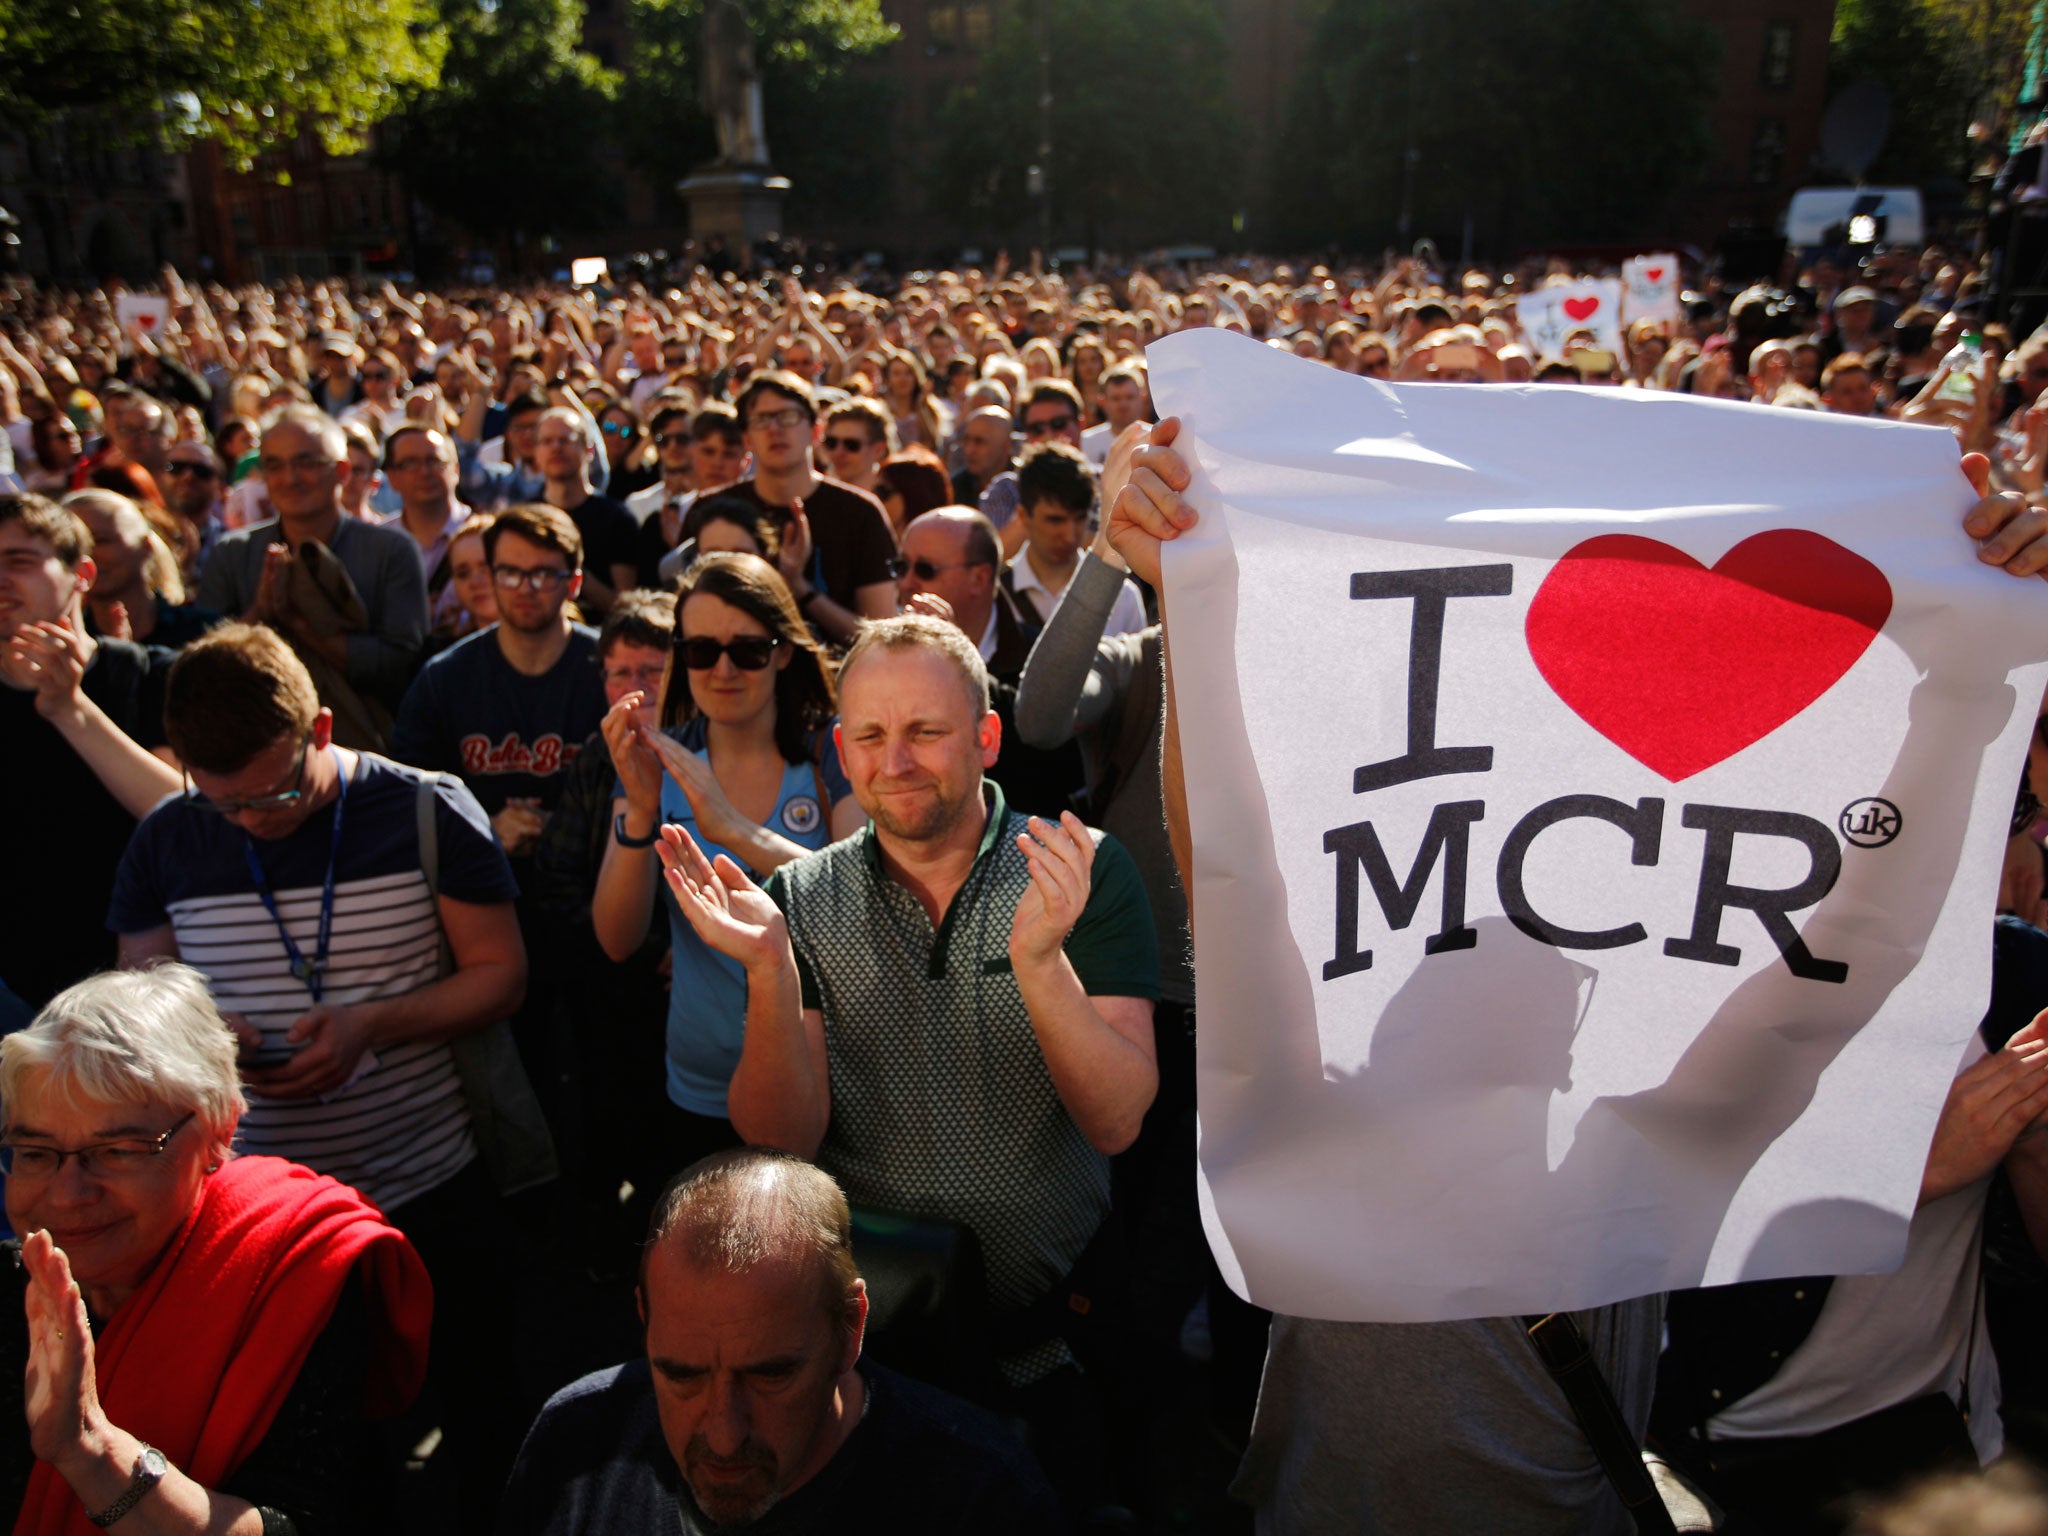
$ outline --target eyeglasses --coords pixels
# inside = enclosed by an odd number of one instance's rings
[[[665,663],[638,667],[624,667],[607,669],[603,674],[603,681],[610,685],[629,686],[648,693],[660,685],[666,671]]]
[[[669,431],[656,436],[653,440],[658,447],[688,446],[693,440],[690,431]]]
[[[310,455],[300,455],[290,459],[262,458],[259,462],[259,468],[265,475],[289,472],[310,475],[330,471],[337,461],[332,458]]]
[[[380,369],[363,369],[359,376],[366,381],[389,381],[393,376],[388,370]]]
[[[218,472],[214,466],[204,463],[172,460],[166,465],[167,475],[186,474],[202,480],[211,480],[217,478]]]
[[[424,455],[392,459],[385,468],[390,471],[410,471],[428,468],[443,468],[449,463],[448,459],[438,455]]]
[[[946,564],[937,564],[925,559],[909,559],[899,556],[891,559],[887,567],[892,578],[900,580],[907,574],[914,572],[918,579],[925,581],[933,580],[943,571],[972,568],[989,562],[968,561]]]
[[[706,671],[714,669],[722,656],[729,656],[736,668],[746,671],[759,671],[769,666],[778,647],[785,643],[780,636],[740,636],[724,643],[705,635],[679,639],[675,649],[685,668],[692,671]]]
[[[185,771],[187,797],[224,817],[228,817],[247,812],[267,812],[292,806],[303,798],[305,770],[310,744],[309,735],[302,739],[292,788],[238,799],[217,799],[199,794],[189,781],[189,769]]]
[[[1069,413],[1048,419],[1041,419],[1037,421],[1026,421],[1023,427],[1024,434],[1028,437],[1037,437],[1065,432],[1071,428],[1075,420],[1073,414]]]
[[[764,427],[776,430],[793,430],[807,424],[810,418],[801,408],[790,407],[779,410],[754,412],[749,419],[749,427]]]
[[[188,1112],[166,1131],[151,1137],[123,1138],[70,1149],[62,1149],[30,1143],[0,1142],[0,1172],[12,1180],[39,1181],[56,1176],[66,1159],[77,1158],[83,1172],[90,1178],[115,1178],[140,1173],[165,1152],[172,1138],[196,1117],[196,1112]]]
[[[868,439],[860,437],[840,437],[828,434],[822,440],[823,447],[828,451],[837,452],[856,453],[868,450],[872,445]]]
[[[630,436],[634,429],[627,424],[613,421],[601,423],[601,429],[605,434],[622,437]]]
[[[493,565],[490,571],[495,585],[508,590],[549,591],[569,582],[572,572],[559,567],[533,568],[521,568],[504,565]]]

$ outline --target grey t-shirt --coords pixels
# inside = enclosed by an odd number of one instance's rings
[[[1441,1536],[1453,1532],[1484,1532],[1488,1536],[1625,1536],[1633,1529],[1566,1401],[1515,1318],[1494,1318],[1435,1324],[1359,1324],[1275,1316],[1252,1439],[1233,1492],[1256,1507],[1259,1536]],[[1575,1315],[1638,1441],[1647,1425],[1661,1335],[1662,1296],[1651,1296]]]

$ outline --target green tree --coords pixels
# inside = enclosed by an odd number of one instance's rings
[[[513,245],[566,231],[599,227],[615,216],[622,194],[616,167],[607,152],[618,77],[578,48],[584,9],[581,0],[441,0],[449,48],[438,89],[418,95],[384,137],[382,156],[426,205],[480,236],[511,240]]]
[[[794,183],[788,210],[793,226],[800,227],[807,216],[827,217],[862,211],[873,198],[874,178],[847,175],[848,166],[875,165],[887,150],[891,95],[879,72],[862,66],[894,42],[898,32],[884,17],[878,0],[744,0],[761,70],[765,131],[774,168]],[[632,0],[628,12],[634,63],[621,94],[620,135],[628,160],[680,214],[673,190],[678,182],[717,153],[714,129],[698,98],[703,0]]]
[[[438,76],[447,43],[431,0],[91,0],[8,0],[0,6],[0,121],[28,130],[61,111],[91,115],[100,130],[125,125],[130,136],[156,138],[173,148],[201,138],[215,141],[243,169],[261,152],[291,144],[304,130],[314,131],[329,151],[347,154],[363,147],[369,127],[401,106],[405,93],[430,89]]]
[[[1665,211],[1712,154],[1709,114],[1719,52],[1717,35],[1670,0],[1550,0],[1506,6],[1490,0],[1325,0],[1313,27],[1266,180],[1271,235],[1286,244],[1370,249],[1428,234],[1448,249],[1461,242],[1468,220],[1477,249],[1503,253],[1547,239],[1595,240],[1657,234]]]
[[[1865,176],[1871,182],[1913,184],[1966,175],[1971,167],[1970,125],[1976,120],[1995,128],[2005,123],[2016,98],[2033,11],[2033,0],[1838,0],[1829,65],[1830,92],[1867,79],[1884,84],[1890,96],[1889,128],[1883,148]]]
[[[1042,217],[1028,175],[1039,154],[1041,74],[1051,93],[1051,151],[1048,186],[1056,245],[1076,240],[1092,249],[1224,239],[1238,210],[1244,138],[1229,92],[1227,38],[1217,0],[1021,0],[1010,7],[995,42],[983,56],[974,83],[956,93],[946,107],[935,179],[943,200],[957,220],[986,239],[1011,244],[1035,244]]]

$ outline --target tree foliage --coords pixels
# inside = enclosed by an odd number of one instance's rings
[[[999,243],[1035,243],[1041,217],[1027,175],[1038,158],[1042,45],[1049,45],[1052,149],[1049,180],[1055,244],[1077,241],[1094,249],[1225,238],[1238,211],[1244,135],[1229,95],[1227,36],[1217,0],[1021,0],[1009,7],[996,41],[982,57],[974,83],[956,93],[946,108],[935,182],[949,209],[969,229]]]
[[[874,193],[875,177],[848,176],[848,167],[877,164],[887,145],[889,92],[879,73],[858,67],[896,41],[896,28],[885,19],[878,0],[744,0],[761,71],[766,137],[775,169],[792,180],[791,219],[863,211]],[[703,0],[632,0],[627,14],[635,63],[621,93],[620,136],[629,160],[665,197],[693,169],[716,156],[715,132],[698,98]]]
[[[1830,93],[1863,80],[1876,80],[1887,88],[1892,104],[1884,148],[1865,176],[1871,182],[1915,184],[1968,173],[1971,153],[1968,131],[1973,119],[1994,127],[2015,104],[2032,18],[2034,0],[1838,0],[1829,66]]]
[[[442,0],[449,49],[438,89],[418,95],[385,137],[384,158],[427,205],[479,236],[535,237],[601,225],[616,213],[620,192],[617,170],[606,155],[617,77],[579,48],[583,0]]]
[[[1371,249],[1399,240],[1405,186],[1413,238],[1429,234],[1448,250],[1461,243],[1468,218],[1477,249],[1506,254],[1534,243],[1657,236],[1664,213],[1711,157],[1710,111],[1719,49],[1716,33],[1668,0],[1546,0],[1504,6],[1491,0],[1326,0],[1314,23],[1266,181],[1272,234],[1286,244]]]
[[[331,152],[359,150],[370,126],[401,106],[405,93],[431,88],[439,74],[446,43],[432,0],[284,0],[8,0],[0,6],[0,117],[29,130],[55,112],[91,113],[98,128],[162,139],[169,148],[200,138],[212,139],[240,166],[312,129]]]

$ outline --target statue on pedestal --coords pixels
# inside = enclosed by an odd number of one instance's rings
[[[761,79],[751,28],[739,0],[707,0],[702,21],[700,87],[704,107],[713,119],[719,147],[715,167],[766,167],[769,163],[762,107]]]

